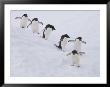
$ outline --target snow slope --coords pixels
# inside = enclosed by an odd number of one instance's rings
[[[23,10],[25,11],[11,11],[11,30],[10,28],[11,36],[11,42],[10,40],[11,46],[11,52],[10,50],[11,58],[10,60],[11,64],[11,76],[26,77],[95,77],[100,76],[100,12],[98,11],[27,11]],[[86,54],[82,56],[81,57],[80,63],[81,67],[80,68],[73,66],[71,66],[71,58],[66,56],[66,54],[70,52],[74,49],[73,47],[73,43],[69,43],[68,42],[65,53],[57,49],[53,44],[56,44],[59,40],[61,35],[66,33],[72,38],[70,39],[74,39],[78,36],[82,36],[83,40],[87,42],[87,44],[82,44],[82,51],[86,52]],[[41,21],[45,24],[42,26],[43,25],[38,26],[40,27],[40,35],[34,34],[32,32],[31,27],[23,29],[22,30],[19,26],[19,19],[17,20],[13,19],[18,16],[22,16],[25,13],[27,13],[30,19],[37,17],[38,17],[40,22]],[[53,31],[48,40],[44,40],[39,36],[42,36],[42,31],[46,24],[49,24],[47,23],[54,25],[57,31]]]

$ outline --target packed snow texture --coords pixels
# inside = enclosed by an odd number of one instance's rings
[[[11,14],[11,19],[10,34],[11,39],[10,44],[10,55],[11,53],[10,62],[10,69],[11,67],[10,73],[12,77],[96,77],[100,76],[100,11],[24,11],[14,10],[10,12]],[[53,44],[57,44],[62,34],[68,34],[71,38],[69,39],[74,39],[77,37],[81,36],[83,40],[87,42],[87,44],[82,44],[82,51],[86,53],[85,55],[80,56],[80,67],[72,66],[72,60],[70,56],[65,56],[74,49],[74,43],[68,43],[64,52],[58,49]],[[28,16],[28,18],[32,19],[37,17],[38,19],[44,23],[44,25],[39,25],[40,34],[34,33],[32,32],[31,27],[22,29],[21,27],[20,29],[20,19],[15,19],[15,17],[21,17],[25,12]],[[48,40],[41,38],[44,27],[48,24],[50,24],[54,26],[56,30],[52,32]]]

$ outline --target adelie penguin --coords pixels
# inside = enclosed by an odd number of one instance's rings
[[[54,26],[49,24],[48,23],[45,27],[44,31],[43,29],[43,34],[42,39],[43,37],[46,41],[48,39],[52,31],[56,30]]]
[[[33,18],[33,19],[29,25],[28,24],[27,29],[31,24],[32,32],[35,33],[35,32],[39,34],[39,24],[43,24],[42,25],[44,24],[41,22],[39,22],[38,18]]]
[[[26,28],[27,26],[27,22],[30,21],[31,23],[31,20],[29,19],[27,14],[23,14],[22,17],[17,17],[14,19],[21,19],[20,22],[20,28]]]
[[[55,43],[55,46],[63,51],[65,51],[65,47],[68,42],[68,38],[70,38],[69,35],[65,34],[63,35],[62,35],[60,39],[58,47]]]
[[[66,56],[69,56],[70,54],[72,61],[72,66],[75,66],[80,67],[80,56],[77,50],[73,50],[73,51],[67,54]]]
[[[80,55],[85,54],[85,52],[81,52],[81,48],[82,44],[81,46],[82,43],[86,44],[86,42],[84,41],[82,41],[82,37],[78,37],[74,40],[70,40],[67,42],[74,42],[74,49],[78,51],[79,54],[80,52]]]

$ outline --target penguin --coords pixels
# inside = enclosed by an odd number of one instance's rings
[[[74,42],[74,49],[78,51],[79,54],[80,52],[80,55],[85,54],[85,52],[81,52],[81,43],[87,44],[86,43],[85,41],[82,41],[82,37],[78,37],[74,40],[70,40],[67,42]]]
[[[43,29],[43,34],[42,39],[43,37],[46,41],[48,39],[52,31],[56,30],[54,26],[49,24],[48,23],[45,27],[44,31]]]
[[[63,34],[60,39],[58,47],[55,43],[55,45],[56,47],[64,51],[65,49],[65,47],[68,41],[68,38],[70,38],[68,34]]]
[[[77,65],[75,66],[80,67],[80,56],[77,50],[74,50],[66,55],[69,56],[70,54],[72,61],[72,66],[73,66]]]
[[[38,18],[33,18],[31,22],[27,27],[28,28],[31,24],[31,27],[34,34],[35,32],[39,34],[39,24],[42,24],[43,26],[43,23],[38,21]]]
[[[20,28],[26,28],[28,20],[29,21],[31,22],[31,20],[29,19],[27,14],[23,14],[22,17],[17,17],[14,19],[21,19],[20,22]]]

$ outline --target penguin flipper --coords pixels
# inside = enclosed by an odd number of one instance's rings
[[[32,22],[28,17],[28,22],[29,20],[32,24]]]
[[[22,19],[22,17],[17,17],[14,19]]]
[[[66,55],[67,56],[71,55],[71,54],[71,52]]]
[[[67,42],[75,42],[75,40],[70,40]]]
[[[85,54],[85,52],[79,52],[80,56],[81,55]]]
[[[84,42],[83,40],[82,43],[86,44],[85,40]]]
[[[42,38],[45,38],[45,33],[44,35],[45,29],[43,29],[43,34]]]
[[[43,22],[39,22],[38,20],[39,23],[43,25]]]
[[[26,27],[28,28],[32,23],[32,22]]]
[[[57,47],[57,48],[62,50],[63,49],[59,46],[55,44],[53,45]]]

